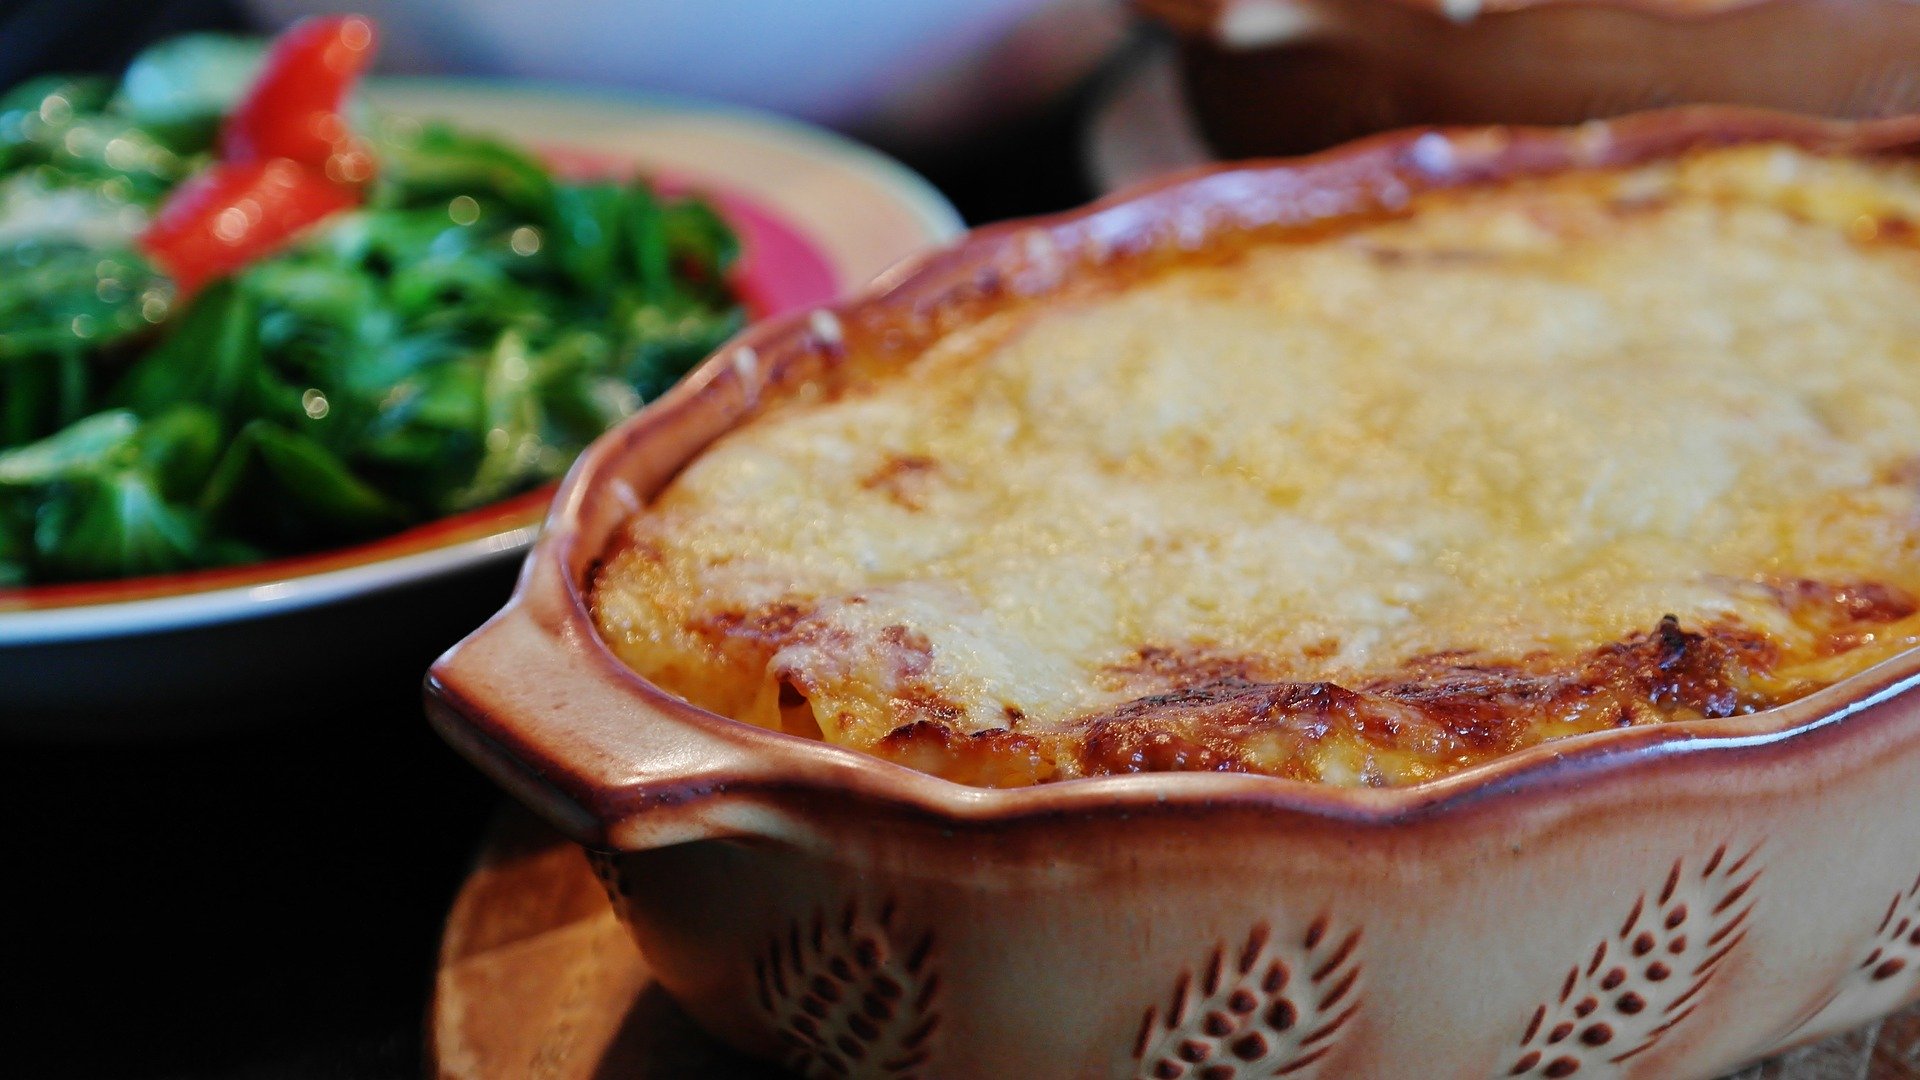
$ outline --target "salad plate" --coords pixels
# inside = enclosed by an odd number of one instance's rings
[[[354,546],[218,569],[112,580],[0,588],[0,729],[82,737],[110,737],[239,719],[229,704],[253,687],[334,685],[351,666],[378,659],[416,667],[501,594],[519,557],[532,541],[552,490],[542,488]],[[596,94],[549,87],[439,78],[372,80],[364,95],[385,116],[447,121],[464,130],[507,138],[534,151],[562,176],[645,176],[666,194],[697,193],[712,202],[741,239],[741,254],[732,282],[749,317],[755,319],[817,304],[866,282],[904,256],[959,234],[960,218],[929,184],[883,155],[808,125],[744,110],[659,97]]]

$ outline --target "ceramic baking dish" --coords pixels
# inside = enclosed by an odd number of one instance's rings
[[[1138,5],[1179,32],[1185,89],[1201,129],[1223,157],[1305,152],[1370,133],[1416,124],[1566,124],[1635,110],[1692,103],[1728,103],[1848,118],[1891,116],[1920,109],[1920,8],[1903,0],[1138,0]]]
[[[1920,987],[1920,714],[1920,653],[1907,653],[1790,705],[1748,716],[1624,729],[1549,743],[1424,786],[1348,790],[1251,775],[1154,774],[1000,790],[968,788],[840,748],[731,721],[675,700],[624,668],[596,638],[582,591],[615,528],[696,453],[766,400],[857,352],[897,355],[995,305],[1039,299],[1074,275],[1247,229],[1296,226],[1401,205],[1412,191],[1660,157],[1701,145],[1776,138],[1822,149],[1902,153],[1920,138],[1920,120],[1844,125],[1726,109],[1689,109],[1573,129],[1470,129],[1397,133],[1303,160],[1226,166],[1177,178],[1060,217],[993,227],[895,272],[857,300],[748,331],[674,392],[593,446],[567,479],[510,606],[434,665],[427,689],[432,722],[459,751],[593,852],[607,888],[664,986],[715,1035],[812,1076],[941,1077],[1707,1077],[1781,1047],[1855,1025],[1911,999]]]

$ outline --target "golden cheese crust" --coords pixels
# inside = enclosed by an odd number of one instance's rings
[[[629,523],[592,585],[595,623],[620,658],[660,686],[721,714],[866,750],[964,783],[1011,785],[1128,771],[1227,770],[1376,785],[1419,782],[1550,739],[1615,727],[1750,712],[1803,696],[1920,641],[1920,242],[1920,175],[1907,163],[1815,156],[1783,145],[1704,150],[1666,163],[1422,194],[1400,214],[1300,235],[1261,237],[1000,310],[950,332],[904,365],[848,365],[860,375],[802,388],[712,445]]]

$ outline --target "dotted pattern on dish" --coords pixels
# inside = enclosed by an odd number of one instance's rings
[[[1149,1005],[1144,1012],[1133,1052],[1140,1080],[1242,1080],[1253,1077],[1302,1076],[1332,1050],[1340,1031],[1360,1008],[1359,930],[1334,935],[1328,918],[1316,919],[1294,947],[1276,941],[1267,922],[1256,925],[1240,948],[1217,945],[1197,976],[1183,970],[1165,1006]]]
[[[1654,1046],[1669,1030],[1686,1020],[1697,1008],[1721,963],[1744,939],[1761,871],[1752,861],[1757,847],[1733,857],[1722,843],[1697,871],[1677,859],[1657,892],[1640,894],[1617,933],[1599,941],[1588,959],[1570,968],[1556,998],[1536,1009],[1525,1026],[1518,1051],[1505,1075],[1551,1077],[1620,1075],[1619,1066]]]
[[[784,1065],[808,1078],[867,1077],[900,1080],[922,1076],[939,1023],[940,985],[933,934],[901,935],[895,905],[890,899],[869,916],[851,901],[835,916],[817,912],[811,921],[796,921],[754,960],[754,981],[758,1005],[771,1022],[785,1048]]]
[[[1809,1028],[1831,1029],[1890,1012],[1911,999],[1920,988],[1920,876],[1903,890],[1895,891],[1858,958],[1822,1001],[1782,1037],[1782,1042]]]

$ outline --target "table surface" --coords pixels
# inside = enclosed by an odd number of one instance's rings
[[[231,732],[141,745],[25,742],[0,737],[0,812],[10,824],[0,867],[17,915],[0,941],[0,996],[10,1034],[4,1075],[37,1077],[355,1080],[419,1077],[424,1063],[423,1032],[441,926],[501,796],[430,732],[419,707],[419,675],[450,639],[427,641],[375,671],[342,672],[333,685],[290,692],[288,700],[231,702]],[[127,15],[108,0],[0,0],[0,86],[48,69],[115,70],[146,41],[191,29],[238,27],[241,21],[227,0],[164,0]],[[1088,197],[1076,155],[1085,90],[1029,124],[913,162],[975,223],[1069,207]],[[488,585],[503,600],[509,579],[502,574]]]

